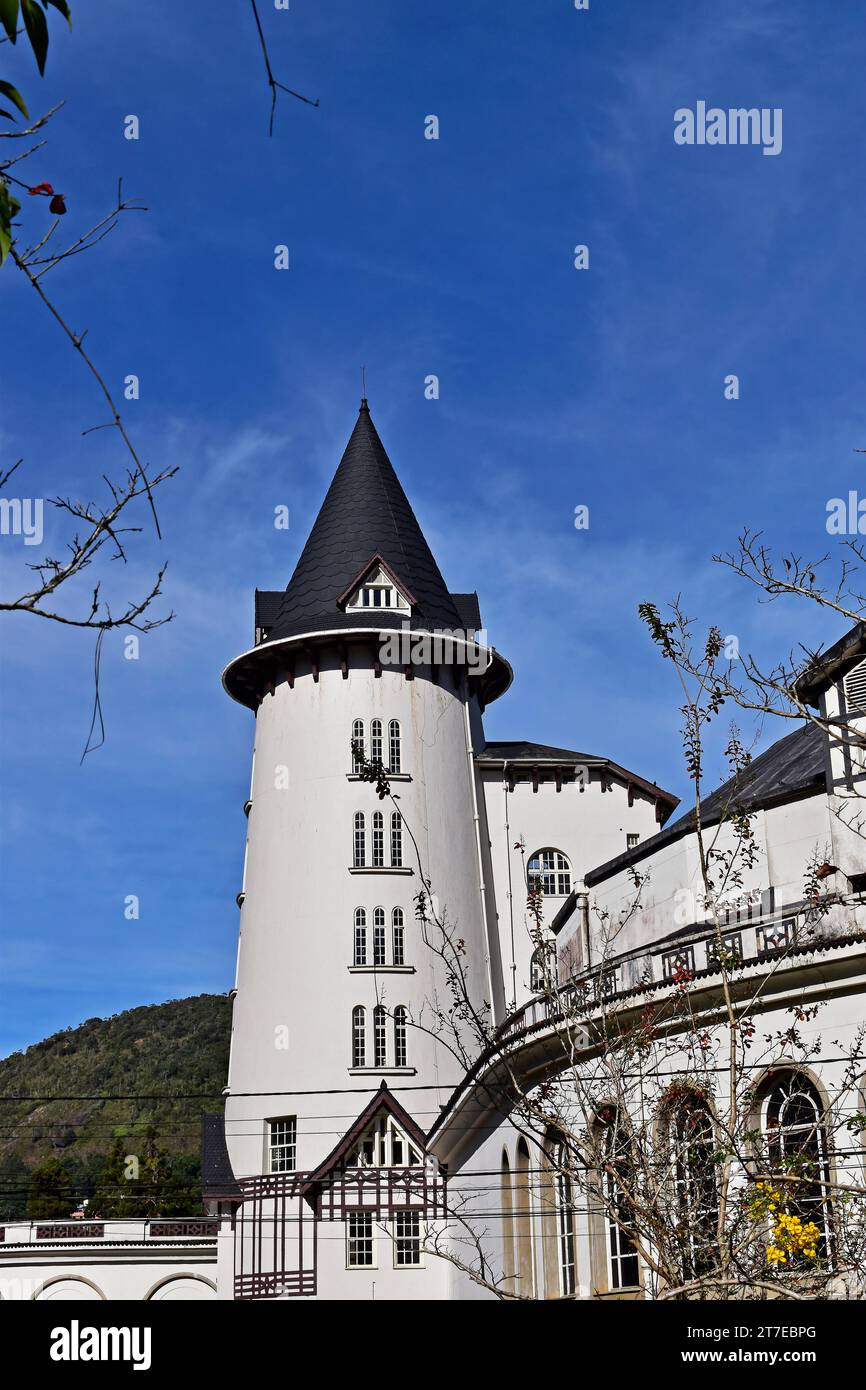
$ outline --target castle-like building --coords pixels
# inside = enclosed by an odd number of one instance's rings
[[[483,714],[512,684],[512,667],[486,637],[476,593],[449,591],[363,401],[346,449],[285,592],[255,592],[254,643],[223,672],[224,689],[255,716],[233,1014],[225,1116],[206,1116],[203,1149],[204,1221],[117,1223],[7,1226],[0,1248],[0,1277],[8,1297],[443,1299],[484,1295],[486,1286],[437,1246],[464,1174],[485,1175],[476,1228],[502,1293],[520,1297],[642,1297],[642,1270],[606,1233],[603,1214],[528,1201],[541,1161],[514,1126],[490,1077],[498,1058],[473,1055],[473,1016],[510,1045],[515,1070],[531,1088],[556,1065],[540,994],[551,963],[562,979],[593,980],[602,960],[591,905],[616,913],[629,894],[636,867],[651,886],[604,965],[604,992],[642,1003],[688,970],[711,1010],[718,982],[709,927],[696,916],[683,921],[677,895],[694,887],[696,868],[694,812],[670,823],[677,799],[651,779],[602,756],[532,741],[487,742]],[[756,761],[752,796],[762,850],[726,931],[746,970],[760,976],[783,941],[787,954],[768,994],[780,1010],[795,991],[828,1002],[831,1024],[844,1032],[863,1003],[866,861],[856,834],[841,832],[832,808],[862,771],[815,726],[792,732]],[[837,879],[837,900],[821,940],[794,951],[803,904],[800,865],[816,844]],[[866,651],[857,631],[808,692],[815,702],[843,699]],[[446,923],[465,989],[460,1000],[430,921]],[[542,917],[527,931],[526,897],[530,880],[541,887]],[[461,1211],[474,1217],[467,1183]]]

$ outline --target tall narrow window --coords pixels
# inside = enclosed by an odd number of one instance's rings
[[[365,867],[366,855],[366,843],[365,820],[362,811],[354,814],[353,855],[353,867]]]
[[[683,1230],[682,1269],[684,1282],[696,1277],[713,1266],[717,1239],[718,1201],[714,1158],[716,1147],[713,1120],[706,1101],[700,1094],[696,1093],[681,1098],[669,1115],[667,1133],[676,1190],[678,1213],[678,1229]]]
[[[405,931],[403,910],[398,907],[393,909],[392,920],[393,953],[392,962],[394,966],[405,966]]]
[[[513,1293],[515,1288],[515,1248],[513,1224],[513,1193],[510,1170],[507,1152],[503,1148],[500,1177],[500,1197],[502,1220],[503,1285],[506,1292]]]
[[[602,1117],[603,1128],[602,1135],[606,1167],[603,1177],[605,1201],[605,1217],[607,1228],[609,1286],[612,1291],[639,1285],[639,1269],[637,1252],[630,1233],[632,1221],[628,1195],[633,1176],[628,1135],[617,1114]]]
[[[534,1275],[534,1257],[533,1244],[531,1167],[528,1146],[521,1136],[516,1147],[514,1218],[514,1229],[516,1241],[516,1273],[517,1281],[516,1292],[519,1297],[531,1299],[535,1296]]]
[[[354,919],[354,941],[353,962],[355,966],[363,966],[367,964],[367,942],[366,913],[365,909],[360,907],[355,910]]]
[[[397,1006],[394,1011],[394,1064],[398,1067],[407,1067],[407,1009],[403,1006]]]
[[[372,819],[372,866],[375,868],[384,867],[384,824],[382,812],[374,812]]]
[[[352,768],[353,773],[358,774],[362,769],[362,762],[364,754],[364,725],[362,720],[356,718],[352,725],[351,746]]]
[[[421,1264],[420,1212],[415,1211],[397,1211],[394,1215],[394,1264],[396,1268],[417,1267]]]
[[[402,820],[399,812],[394,812],[391,818],[391,867],[402,867],[403,857]]]
[[[383,1006],[377,1005],[374,1010],[374,1067],[386,1067],[387,1053],[386,1022],[386,1011]]]
[[[575,1293],[576,1276],[574,1216],[575,1214],[571,1174],[569,1166],[569,1151],[566,1145],[560,1141],[554,1149],[555,1183],[559,1253],[560,1293],[562,1297],[570,1297]]]
[[[821,1097],[811,1080],[801,1072],[790,1072],[777,1081],[764,1095],[763,1122],[770,1172],[777,1183],[793,1174],[797,1180],[784,1202],[786,1213],[800,1217],[804,1225],[814,1221],[820,1233],[817,1249],[820,1256],[827,1258],[831,1252],[831,1206],[828,1198],[830,1178],[828,1137]]]
[[[369,1212],[356,1212],[348,1213],[347,1224],[347,1248],[346,1263],[349,1268],[370,1268],[374,1265],[373,1228],[373,1214]]]
[[[380,719],[372,719],[370,729],[370,747],[371,745],[370,757],[371,761],[378,764],[382,762],[383,745],[382,742],[382,724]]]
[[[389,771],[393,774],[399,774],[401,770],[401,743],[400,726],[398,720],[391,720],[389,724]]]
[[[269,1172],[274,1173],[294,1171],[296,1166],[296,1137],[297,1121],[295,1115],[275,1120],[269,1121]]]
[[[374,910],[373,927],[373,964],[377,966],[384,966],[386,962],[386,923],[384,908],[378,907]]]
[[[364,1007],[359,1005],[353,1009],[352,1018],[352,1068],[360,1068],[366,1066],[366,1020]]]

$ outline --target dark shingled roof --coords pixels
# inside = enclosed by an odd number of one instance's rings
[[[475,632],[483,626],[480,611],[480,607],[477,592],[467,594],[453,593],[450,596],[459,615],[461,629],[471,632]]]
[[[823,730],[809,722],[783,737],[754,759],[740,776],[729,779],[701,801],[702,824],[718,822],[726,808],[734,804],[752,809],[762,808],[814,795],[825,789],[825,738]],[[684,836],[695,828],[695,812],[694,808],[633,849],[584,874],[589,886],[604,880],[623,868],[642,860],[664,845]]]
[[[269,638],[275,640],[316,631],[355,627],[401,628],[406,615],[381,611],[345,614],[337,605],[337,600],[376,554],[380,556],[418,601],[410,622],[411,628],[458,629],[464,625],[371,419],[367,402],[362,400],[359,416],[345,451],[272,623]]]
[[[225,1140],[224,1117],[222,1113],[204,1113],[202,1118],[201,1168],[203,1197],[226,1201],[241,1198],[242,1194],[232,1169]]]
[[[503,741],[505,742],[487,743],[477,756],[481,758],[490,758],[498,760],[531,761],[531,760],[586,763],[602,763],[608,760],[581,752],[525,741]]]

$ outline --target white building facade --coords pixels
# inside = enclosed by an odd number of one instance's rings
[[[550,1019],[539,1005],[539,983],[552,964],[562,987],[596,978],[601,954],[593,913],[618,911],[630,892],[635,865],[646,872],[645,896],[605,962],[606,988],[640,1007],[685,967],[700,978],[696,999],[711,1009],[716,989],[707,924],[687,904],[698,893],[694,837],[688,818],[668,826],[677,798],[607,757],[530,742],[486,743],[483,713],[511,684],[511,667],[485,638],[476,594],[448,591],[364,403],[337,472],[285,592],[255,594],[255,642],[223,672],[226,692],[256,715],[249,799],[225,1115],[204,1120],[203,1183],[208,1218],[200,1223],[132,1223],[124,1235],[108,1223],[78,1237],[69,1223],[8,1226],[0,1245],[2,1297],[433,1299],[484,1297],[645,1297],[647,1282],[627,1253],[611,1264],[609,1233],[592,1212],[559,1211],[545,1159],[517,1129],[480,1059],[468,1076],[442,1022],[452,1004],[448,972],[417,921],[420,893],[459,935],[467,1004],[508,1042],[528,1089],[556,1070]],[[804,942],[777,973],[772,992],[780,1011],[794,993],[816,993],[829,1008],[827,1027],[850,1031],[862,1010],[865,859],[855,832],[840,830],[837,803],[863,774],[813,727],[793,734],[768,752],[756,798],[759,856],[729,928],[749,972],[760,973],[781,939],[795,945],[805,857],[816,852],[838,877],[838,895],[820,941]],[[454,1202],[476,1222],[479,1246],[493,1278],[477,1280],[457,1246],[451,1260],[437,1247],[450,1239]],[[854,643],[810,698],[835,710],[863,655]],[[538,879],[543,891],[543,924],[527,931],[527,883]],[[388,777],[385,795],[370,768]]]

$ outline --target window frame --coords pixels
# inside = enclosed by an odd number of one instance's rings
[[[367,920],[366,909],[362,907],[356,907],[354,914],[353,933],[353,963],[355,967],[362,967],[367,965]]]
[[[395,868],[403,868],[403,827],[402,816],[398,810],[391,813],[390,830],[390,867]]]
[[[366,868],[366,819],[363,811],[355,811],[353,818],[353,868]]]
[[[367,1270],[377,1268],[377,1246],[373,1212],[360,1209],[346,1212],[345,1223],[346,1234],[345,1257],[347,1270]],[[358,1247],[363,1243],[369,1250],[369,1260],[357,1260]],[[363,1223],[363,1235],[353,1230],[354,1223]]]
[[[543,897],[567,897],[572,889],[574,875],[570,859],[564,852],[554,846],[543,846],[535,851],[527,861],[527,880],[530,884],[535,879],[540,880]],[[544,864],[544,856],[551,856],[551,861],[549,865]],[[536,860],[540,861],[537,868],[531,867]]]
[[[392,909],[392,966],[397,967],[405,967],[406,963],[405,954],[405,916],[402,908],[397,906]]]
[[[359,1004],[352,1008],[351,1045],[352,1069],[366,1068],[367,1063],[367,1027],[366,1010],[363,1005]]]
[[[293,1172],[297,1171],[297,1115],[288,1115],[267,1120],[267,1170],[269,1174]],[[280,1166],[274,1166],[275,1153],[289,1150],[291,1156],[289,1162]],[[284,1126],[288,1127],[289,1138],[280,1143],[275,1143],[275,1131],[277,1126]]]
[[[390,719],[388,726],[388,749],[389,753],[388,770],[393,775],[400,775],[402,770],[402,743],[400,722],[396,719]]]
[[[421,1214],[418,1209],[405,1208],[394,1210],[392,1239],[393,1247],[393,1267],[398,1270],[424,1268],[421,1227]],[[410,1260],[399,1259],[401,1248],[406,1243],[413,1246],[417,1257]],[[414,1233],[407,1235],[399,1231],[400,1222],[408,1218]]]

